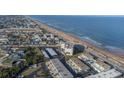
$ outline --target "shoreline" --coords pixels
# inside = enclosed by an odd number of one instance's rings
[[[63,32],[72,34],[77,37],[78,37],[83,40],[87,40],[87,41],[92,43],[93,44],[97,46],[100,45],[98,46],[104,47],[102,48],[110,51],[111,50],[116,50],[117,53],[117,49],[118,51],[119,49],[118,54],[120,50],[122,50],[121,52],[121,54],[123,50],[123,54],[124,54],[124,49],[123,42],[120,42],[120,45],[118,42],[117,44],[114,42],[115,43],[111,43],[112,41],[113,40],[114,41],[115,40],[116,41],[118,39],[114,38],[115,39],[109,40],[106,42],[104,39],[106,38],[103,38],[103,40],[96,38],[97,36],[92,37],[91,35],[86,35],[85,32],[86,32],[84,28],[82,32],[79,28],[79,31],[76,31],[76,29],[74,31],[74,28],[69,26],[69,27],[68,29],[66,25],[64,29],[63,21],[62,20],[62,24],[63,25],[59,25],[58,26],[59,22],[58,21],[54,23],[53,22],[55,21],[51,21],[47,20],[47,16],[46,19],[45,18],[44,20],[45,16],[43,16],[43,21],[42,19],[42,15],[41,17],[36,15],[37,16],[29,16],[32,18],[39,21],[40,22],[44,24],[46,24],[51,27],[57,29],[58,31],[62,31]],[[76,24],[76,28],[77,27],[78,24]],[[60,24],[61,24],[61,22],[60,22]],[[72,26],[74,26],[73,24]],[[119,41],[121,41],[120,39]],[[53,18],[54,20],[54,17]]]
[[[68,31],[61,29],[63,28],[59,28],[54,25],[48,23],[44,21],[42,21],[36,18],[32,18],[36,20],[38,20],[36,21],[43,23],[41,24],[46,24],[48,26],[58,30],[59,31],[64,32],[64,33],[72,35],[74,37],[76,37],[91,44],[102,49],[112,53],[118,56],[120,56],[124,57],[124,48],[115,46],[107,45],[97,41],[87,36],[83,36],[81,37],[77,35],[73,34],[75,33],[66,32]]]
[[[73,43],[78,43],[85,46],[86,47],[87,47],[94,50],[95,51],[96,51],[101,54],[105,56],[106,57],[111,58],[119,62],[120,64],[121,62],[124,66],[124,58],[123,54],[122,56],[118,53],[113,53],[109,51],[102,48],[96,46],[86,40],[83,40],[78,37],[74,36],[74,35],[69,33],[65,33],[65,32],[52,26],[50,26],[45,23],[38,20],[34,19],[30,17],[30,18],[34,23],[39,25],[40,28],[44,28],[45,29],[49,32],[54,33],[52,34],[57,34],[59,36],[63,37],[64,39],[69,41]]]

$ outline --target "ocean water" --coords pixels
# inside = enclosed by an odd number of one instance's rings
[[[95,44],[102,46],[104,46],[104,48],[106,48],[110,50],[122,50],[121,53],[124,49],[124,16],[49,16],[41,15],[43,16],[37,15],[36,15],[31,16],[31,17],[49,25],[68,33],[70,33],[74,35],[79,37],[79,38],[88,40]]]

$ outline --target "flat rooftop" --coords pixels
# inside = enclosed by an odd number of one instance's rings
[[[112,69],[105,72],[102,72],[95,75],[88,76],[88,78],[114,78],[122,75],[123,74],[115,69]]]
[[[72,61],[79,67],[84,70],[86,70],[91,69],[89,67],[77,58],[72,58],[71,61]]]
[[[107,64],[103,61],[98,61],[100,60],[96,61],[97,64],[105,69],[107,69],[111,68],[111,66]]]
[[[42,51],[43,54],[45,58],[50,58],[46,52],[47,51]]]
[[[46,48],[46,51],[52,56],[57,56],[57,53],[51,48]]]
[[[56,59],[51,59],[51,60],[58,72],[61,76],[63,78],[72,78],[73,76],[67,69],[61,62],[58,58],[54,58]]]

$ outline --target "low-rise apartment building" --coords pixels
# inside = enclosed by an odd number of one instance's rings
[[[111,66],[103,61],[99,59],[97,60],[95,60],[84,55],[80,55],[82,56],[78,56],[79,59],[83,61],[87,64],[91,66],[89,67],[92,67],[95,71],[100,72],[102,72],[107,71],[111,69]]]
[[[56,59],[51,59],[50,61],[46,62],[46,64],[52,77],[57,78],[73,78],[73,76],[68,70],[61,62],[59,59],[55,58]]]
[[[88,76],[88,78],[116,78],[121,76],[123,74],[115,69],[112,69],[105,72],[102,72],[97,74]]]
[[[76,74],[83,74],[87,73],[90,69],[89,67],[78,59],[77,58],[73,58],[69,60],[68,59],[67,63],[72,69]]]

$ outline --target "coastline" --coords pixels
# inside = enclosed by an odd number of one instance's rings
[[[69,41],[73,43],[78,43],[83,45],[88,48],[92,49],[100,53],[106,57],[109,58],[109,57],[115,60],[124,65],[124,56],[118,53],[113,53],[109,51],[102,48],[98,47],[94,45],[90,42],[86,40],[83,40],[78,37],[74,36],[74,35],[69,33],[65,33],[65,32],[59,29],[54,28],[56,27],[50,26],[38,20],[34,19],[30,17],[29,18],[36,24],[38,24],[40,28],[44,28],[45,29],[49,32],[54,33],[52,34],[57,34],[59,36],[63,37],[64,39]]]

